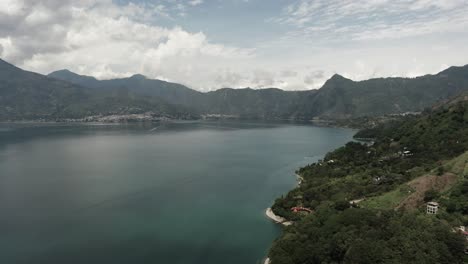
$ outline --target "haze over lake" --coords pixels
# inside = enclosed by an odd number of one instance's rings
[[[272,242],[282,230],[264,216],[264,211],[276,199],[296,185],[295,170],[322,157],[326,153],[351,140],[354,130],[317,127],[308,125],[294,124],[232,122],[194,122],[186,123],[115,125],[0,124],[0,263],[168,263],[181,264],[258,263],[265,257]]]

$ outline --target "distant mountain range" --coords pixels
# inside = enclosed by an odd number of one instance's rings
[[[33,120],[38,119],[53,120],[69,118],[80,118],[93,115],[125,114],[151,112],[157,115],[181,119],[199,118],[203,114],[221,115],[255,119],[285,119],[308,120],[315,118],[345,118],[421,111],[437,102],[454,96],[468,90],[468,66],[450,68],[435,75],[430,75],[414,78],[380,78],[356,82],[339,75],[334,75],[319,90],[297,91],[284,91],[276,88],[262,89],[235,89],[225,88],[205,93],[199,92],[180,84],[150,79],[140,75],[120,79],[98,80],[93,77],[80,75],[66,70],[55,71],[47,76],[22,70],[0,59],[0,120]]]
[[[49,121],[83,117],[97,115],[126,114],[134,114],[152,112],[156,115],[166,116],[174,118],[198,118],[197,114],[182,106],[175,106],[158,97],[149,97],[133,93],[124,89],[118,88],[107,91],[101,91],[69,82],[22,70],[0,59],[0,121],[37,120],[45,120]]]

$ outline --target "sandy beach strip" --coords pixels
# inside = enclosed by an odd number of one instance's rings
[[[296,173],[295,175],[296,175],[298,183],[298,187],[299,186],[304,182],[304,178],[300,175]]]
[[[266,216],[275,222],[286,226],[292,225],[292,223],[291,221],[287,221],[285,218],[278,216],[274,214],[271,208],[267,208],[266,212]]]

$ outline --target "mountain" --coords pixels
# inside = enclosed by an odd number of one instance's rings
[[[48,75],[48,77],[65,81],[75,84],[77,84],[86,87],[95,87],[97,86],[99,82],[95,77],[80,75],[70,71],[66,69],[62,70],[61,70],[53,72]]]
[[[66,118],[79,118],[92,115],[100,115],[121,114],[142,113],[151,111],[157,115],[167,115],[177,117],[190,116],[189,112],[183,107],[177,107],[157,97],[146,97],[115,89],[111,92],[100,91],[61,80],[22,70],[0,59],[0,121],[17,120],[54,120]],[[65,71],[61,73],[76,78],[75,74]]]
[[[438,101],[455,96],[464,91],[468,91],[468,65],[463,67],[452,67],[435,75],[427,75],[415,78],[379,78],[356,82],[337,75],[334,76],[323,85],[312,102],[315,105],[313,115],[333,117],[354,117],[370,115],[376,116],[385,114],[398,113],[421,111],[425,108],[431,106]]]
[[[267,89],[235,89],[225,88],[206,93],[201,93],[179,84],[149,79],[141,75],[134,76],[127,78],[108,80],[97,80],[92,77],[72,74],[68,71],[53,72],[49,76],[90,88],[97,88],[108,91],[116,89],[124,89],[140,95],[159,97],[172,104],[181,105],[206,114],[215,114],[234,115],[246,118],[277,119],[302,119],[309,120],[315,117],[328,118],[343,118],[369,116],[410,112],[419,112],[439,101],[455,96],[460,93],[468,90],[468,65],[461,67],[452,67],[435,75],[428,75],[415,78],[379,78],[362,81],[354,81],[337,74],[333,75],[319,90],[299,91],[285,91],[273,88]]]
[[[206,93],[198,92],[180,84],[167,82],[159,80],[149,79],[142,75],[135,75],[128,78],[124,78],[98,81],[92,77],[75,74],[70,74],[69,70],[59,70],[48,75],[48,76],[86,87],[93,88],[109,92],[116,89],[124,90],[141,95],[158,97],[173,104],[181,105],[206,114],[217,114],[238,116],[244,118],[279,119],[295,118],[300,115],[300,106],[304,104],[304,96],[315,93],[315,91],[307,91],[303,92],[293,91],[291,92],[273,88],[267,89],[235,89],[225,88]]]
[[[319,90],[297,91],[284,91],[276,88],[260,89],[235,89],[225,88],[205,93],[199,92],[180,84],[150,79],[142,75],[136,75],[126,78],[99,80],[93,77],[80,75],[67,70],[56,71],[46,76],[22,70],[0,59],[0,116],[1,120],[36,119],[50,119],[99,115],[134,113],[149,111],[159,114],[177,117],[183,116],[192,118],[201,114],[212,114],[236,116],[240,118],[261,119],[286,119],[309,120],[316,118],[327,119],[339,119],[422,111],[434,104],[453,97],[463,92],[468,92],[468,66],[450,68],[435,75],[428,75],[415,78],[380,78],[361,81],[354,81],[337,74],[333,75]]]
[[[197,106],[202,104],[201,99],[203,94],[180,84],[167,82],[159,80],[149,79],[143,75],[137,74],[127,78],[123,78],[107,80],[98,80],[93,77],[75,74],[67,70],[59,70],[51,73],[47,76],[65,81],[85,87],[97,89],[104,92],[111,92],[117,89],[123,92],[128,92],[145,96],[158,97],[170,103],[177,105],[181,105],[189,107]]]
[[[66,112],[69,108],[82,103],[88,99],[87,90],[70,83],[43,76],[35,73],[24,71],[0,59],[0,119],[5,120],[48,118],[60,112]]]
[[[307,91],[285,91],[273,88],[265,89],[235,89],[225,88],[216,91],[208,92],[205,96],[204,104],[201,109],[203,112],[212,113],[219,113],[231,115],[237,115],[244,118],[279,119],[307,119],[308,117],[304,114],[303,107],[307,105],[307,99],[317,92],[315,90]]]

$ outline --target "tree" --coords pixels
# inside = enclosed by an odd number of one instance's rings
[[[443,175],[445,171],[443,166],[439,166],[437,169],[437,174],[438,176],[442,176]]]
[[[335,209],[340,211],[344,211],[346,209],[350,208],[350,203],[348,201],[342,200],[341,201],[337,201],[334,206]]]
[[[427,202],[431,201],[438,197],[438,192],[433,189],[426,191],[424,197],[424,201]]]

